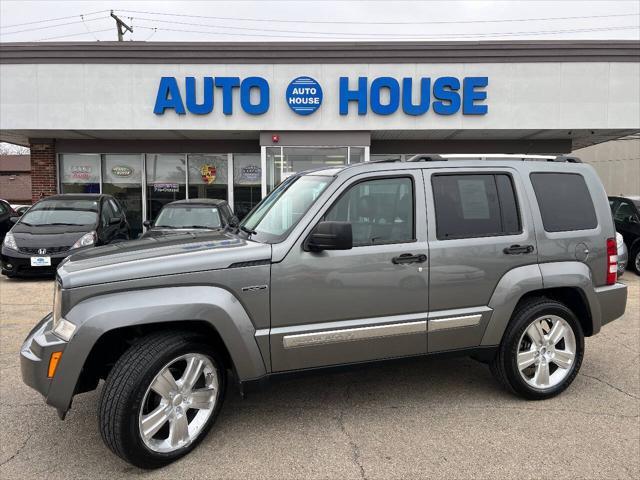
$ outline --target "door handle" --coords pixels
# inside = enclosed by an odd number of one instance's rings
[[[526,254],[531,253],[535,250],[534,249],[533,245],[513,245],[502,250],[506,254]]]
[[[395,264],[424,263],[427,259],[427,255],[423,254],[414,255],[410,253],[406,253],[392,258],[392,263]]]

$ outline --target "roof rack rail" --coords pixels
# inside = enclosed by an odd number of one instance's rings
[[[419,162],[440,161],[447,161],[447,159],[438,154],[418,154],[406,160],[408,162]]]
[[[582,161],[580,158],[573,156],[565,155],[561,155],[556,157],[553,159],[548,160],[550,161],[557,162],[578,163],[582,163]]]

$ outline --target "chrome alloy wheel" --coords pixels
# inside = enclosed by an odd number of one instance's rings
[[[218,374],[211,359],[207,356],[197,353],[190,353],[179,357],[166,364],[153,379],[144,396],[139,415],[139,427],[140,435],[145,445],[154,452],[167,453],[175,451],[188,445],[196,439],[213,413],[217,403],[219,394],[219,383]]]
[[[569,374],[574,363],[576,355],[576,340],[574,332],[566,320],[556,315],[545,315],[534,320],[523,333],[518,344],[517,362],[520,375],[531,387],[542,390],[551,388],[561,383]]]
[[[636,272],[640,274],[640,249],[637,250],[634,261],[635,267]]]

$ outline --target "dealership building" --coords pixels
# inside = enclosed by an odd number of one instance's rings
[[[31,196],[34,201],[54,193],[101,192],[115,195],[125,203],[133,229],[141,231],[143,219],[152,219],[166,202],[186,198],[223,198],[242,216],[288,175],[307,169],[386,159],[403,160],[416,153],[531,154],[560,154],[634,134],[640,129],[640,41],[595,41],[396,42],[362,43],[166,43],[162,42],[0,43],[0,140],[31,147]]]

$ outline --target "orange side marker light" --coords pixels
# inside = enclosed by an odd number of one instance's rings
[[[62,354],[62,351],[54,352],[51,355],[48,368],[48,378],[52,378],[55,374],[57,367],[62,355]]]

